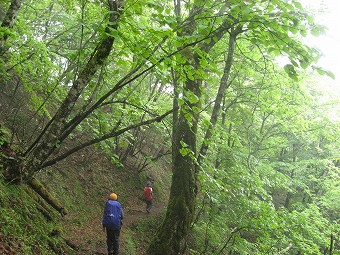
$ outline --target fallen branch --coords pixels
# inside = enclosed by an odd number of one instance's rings
[[[60,204],[56,198],[52,196],[41,182],[35,178],[32,178],[29,182],[30,187],[36,192],[50,205],[56,210],[63,216],[67,214],[68,213],[66,209]]]

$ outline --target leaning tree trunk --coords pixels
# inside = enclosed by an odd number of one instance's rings
[[[5,178],[9,180],[17,180],[28,181],[32,178],[34,173],[38,171],[51,154],[54,152],[67,136],[63,135],[67,126],[67,119],[72,112],[73,108],[85,87],[86,87],[97,71],[104,63],[111,51],[115,38],[114,36],[108,36],[100,41],[83,70],[80,73],[77,79],[75,80],[66,97],[54,116],[37,139],[24,154],[22,158],[18,159],[20,163],[12,167],[8,167]],[[105,31],[108,35],[112,30],[116,30],[118,27],[120,16],[123,10],[123,0],[108,0],[109,14],[108,24]]]
[[[242,32],[242,26],[240,26],[236,29],[231,31],[229,39],[228,55],[225,64],[224,72],[220,81],[220,84],[216,98],[214,101],[214,105],[210,120],[210,125],[206,131],[204,139],[198,157],[199,165],[206,155],[209,147],[209,141],[211,138],[221,110],[222,101],[225,94],[225,92],[230,85],[228,81],[230,74],[234,56],[236,39],[237,35]]]

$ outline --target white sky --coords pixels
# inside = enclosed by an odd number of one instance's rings
[[[340,0],[300,0],[305,7],[312,10],[315,15],[316,21],[321,24],[327,26],[326,35],[321,35],[317,37],[313,37],[309,38],[307,43],[313,46],[319,48],[323,52],[324,56],[319,61],[318,65],[332,72],[336,75],[336,80],[335,82],[339,88],[340,86]]]
[[[320,63],[331,71],[340,76],[340,67],[339,63],[340,57],[340,0],[302,0],[303,4],[308,8],[310,6],[311,8],[316,10],[316,21],[328,28],[325,35],[320,36],[312,39],[312,43],[317,47],[321,49],[325,56],[324,58],[320,60]],[[340,81],[339,77],[336,78]]]
[[[326,34],[315,37],[308,38],[306,43],[321,50],[324,56],[319,61],[317,65],[334,73],[335,75],[335,80],[327,77],[321,77],[317,78],[317,85],[325,91],[333,100],[340,101],[340,0],[299,0],[308,10],[313,10],[314,15],[316,22],[327,27]],[[340,103],[333,105],[329,110],[328,114],[333,121],[337,121],[339,124],[340,118]]]

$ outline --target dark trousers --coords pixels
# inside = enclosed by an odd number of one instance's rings
[[[146,211],[149,212],[150,212],[151,209],[153,204],[151,199],[150,201],[146,201]]]
[[[107,239],[107,243],[108,253],[110,255],[118,255],[119,253],[119,240],[120,230],[113,230],[115,229],[106,228]]]

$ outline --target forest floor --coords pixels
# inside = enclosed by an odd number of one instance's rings
[[[120,255],[138,255],[143,254],[150,240],[154,235],[158,225],[161,220],[163,215],[166,210],[169,188],[168,184],[169,172],[167,165],[159,165],[143,173],[136,171],[136,167],[131,162],[126,164],[125,169],[117,169],[101,154],[91,148],[85,148],[82,154],[74,155],[67,160],[58,164],[58,172],[62,171],[63,178],[66,182],[60,184],[56,183],[52,186],[53,181],[59,179],[58,175],[50,177],[44,177],[46,182],[52,190],[59,190],[59,193],[67,193],[66,199],[70,199],[73,194],[72,203],[79,203],[83,206],[76,208],[70,208],[69,213],[63,218],[63,238],[68,241],[69,245],[76,250],[76,255],[107,255],[106,234],[103,230],[101,223],[103,210],[105,205],[107,192],[117,191],[118,197],[118,201],[121,202],[124,212],[124,218],[120,238]],[[148,214],[146,211],[146,205],[143,199],[143,181],[141,181],[141,175],[153,180],[154,197],[152,211]],[[77,192],[73,193],[75,189]]]

